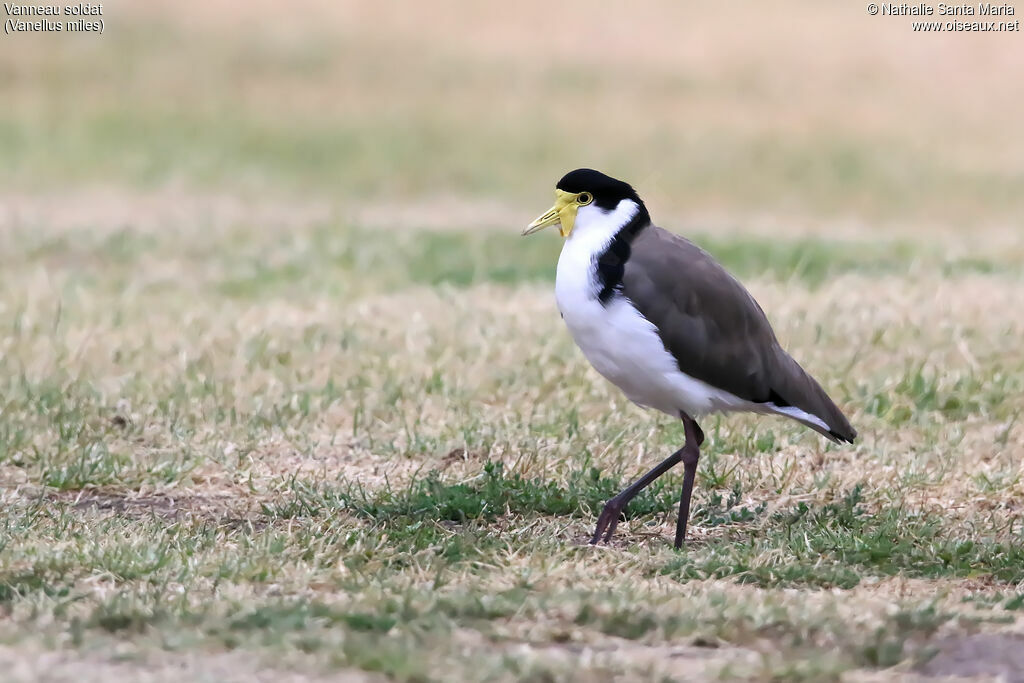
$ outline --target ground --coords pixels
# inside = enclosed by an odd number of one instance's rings
[[[244,11],[195,2],[110,5],[103,36],[3,36],[0,72],[0,497],[0,664],[12,680],[709,680],[929,680],[942,675],[1020,677],[1024,570],[1024,348],[1023,136],[1018,121],[1024,86],[1005,77],[1024,60],[1017,36],[916,36],[897,18],[869,17],[861,7],[738,4],[728,13],[659,2],[643,10],[526,1],[504,15],[452,0],[391,11],[380,3],[253,3]],[[635,182],[659,224],[695,239],[748,285],[792,354],[819,379],[861,433],[856,445],[836,446],[794,423],[757,416],[707,417],[688,547],[671,548],[680,471],[635,500],[610,547],[586,545],[603,501],[682,443],[682,425],[632,405],[588,367],[561,324],[551,290],[560,239],[552,233],[521,240],[518,230],[548,206],[559,174],[586,163]]]

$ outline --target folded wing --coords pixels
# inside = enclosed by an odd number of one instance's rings
[[[795,419],[836,441],[853,442],[856,432],[839,409],[814,379],[781,348],[763,311],[746,289],[708,254],[688,240],[652,225],[639,233],[633,241],[629,259],[625,263],[622,283],[624,295],[631,300],[641,314],[657,327],[665,347],[675,358],[681,371],[712,386],[725,390],[742,399]],[[801,412],[818,419],[802,419]]]

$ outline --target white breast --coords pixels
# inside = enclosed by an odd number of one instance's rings
[[[574,340],[597,371],[621,389],[630,400],[677,417],[681,410],[694,417],[715,410],[747,409],[747,402],[681,372],[674,358],[665,348],[653,324],[647,320],[621,295],[614,296],[604,306],[596,296],[600,288],[596,274],[596,258],[605,250],[619,228],[631,218],[637,207],[632,202],[624,201],[613,212],[605,213],[594,207],[583,207],[578,214],[575,228],[564,244],[558,263],[555,290],[558,307]]]

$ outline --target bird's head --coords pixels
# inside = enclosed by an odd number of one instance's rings
[[[623,201],[633,202],[641,210],[645,210],[643,203],[635,191],[629,184],[591,169],[577,169],[563,176],[557,184],[555,192],[556,200],[554,206],[527,226],[522,235],[529,235],[551,225],[558,224],[560,234],[568,239],[575,226],[592,222],[616,210]]]

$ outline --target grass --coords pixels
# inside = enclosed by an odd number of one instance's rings
[[[542,38],[550,6],[527,0],[497,22],[491,11],[447,0],[394,12],[357,3],[253,6],[245,16],[208,4],[155,2],[111,9],[107,32],[96,40],[7,36],[0,70],[0,456],[0,665],[12,679],[389,680],[898,680],[968,636],[1018,632],[1022,611],[1021,437],[1024,387],[1022,288],[1020,91],[1001,77],[1018,59],[1012,42],[911,40],[901,23],[838,7],[609,8],[570,2],[558,41]],[[631,503],[610,547],[586,545],[604,502],[682,443],[681,424],[635,408],[588,366],[561,325],[551,292],[559,241],[553,233],[522,240],[518,229],[546,207],[558,175],[585,163],[634,181],[660,223],[693,239],[740,277],[767,311],[781,340],[848,413],[861,438],[841,449],[793,423],[753,416],[707,417],[687,548],[670,547],[682,472],[671,472]]]
[[[414,479],[405,490],[398,492],[386,489],[375,497],[354,485],[335,496],[321,493],[322,507],[297,490],[298,509],[313,511],[350,508],[355,514],[379,521],[403,519],[407,524],[416,519],[458,522],[479,519],[492,521],[499,515],[532,512],[548,515],[567,515],[585,510],[589,513],[625,487],[621,482],[605,477],[595,468],[571,473],[566,487],[541,478],[527,479],[518,474],[505,475],[502,462],[486,462],[478,478],[471,482],[450,484],[442,482],[434,472],[422,479]],[[664,512],[672,507],[672,495],[660,485],[641,494],[630,507],[634,514]]]
[[[6,510],[0,559],[1,638],[29,653],[64,646],[98,677],[111,662],[86,654],[115,648],[141,672],[199,656],[199,671],[218,671],[219,656],[245,655],[240,673],[288,668],[310,679],[355,669],[399,679],[568,677],[580,649],[598,652],[586,675],[669,676],[680,657],[712,678],[833,678],[847,671],[914,666],[933,654],[937,636],[1008,627],[1019,612],[1021,523],[1013,501],[1021,495],[1018,440],[1023,356],[1008,342],[1024,325],[1018,314],[1020,260],[1014,251],[984,254],[985,267],[958,267],[934,240],[832,245],[821,239],[696,236],[753,287],[784,341],[849,411],[863,438],[853,448],[836,448],[795,425],[750,417],[709,418],[687,550],[675,553],[669,544],[681,474],[672,473],[631,504],[611,549],[585,546],[602,503],[681,442],[681,426],[635,409],[590,370],[561,329],[549,288],[557,242],[428,229],[391,234],[314,219],[281,233],[264,223],[184,221],[178,230],[111,229],[63,234],[43,217],[37,230],[22,226],[5,234],[22,256],[5,251],[0,464]],[[466,643],[488,643],[487,654],[466,655]]]

